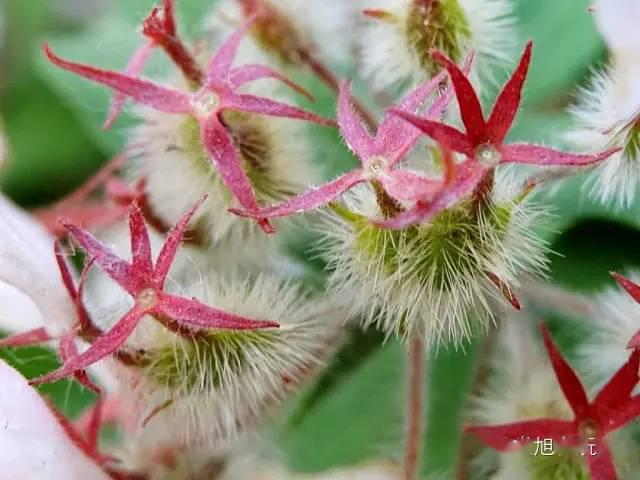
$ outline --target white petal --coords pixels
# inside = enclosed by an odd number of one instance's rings
[[[63,286],[55,260],[53,248],[53,239],[35,220],[0,194],[0,297],[3,305],[12,305],[9,309],[3,307],[0,311],[0,329],[15,333],[45,325],[55,334],[71,325],[75,318],[72,304]]]
[[[611,50],[616,51],[631,51],[636,50],[637,45],[640,44],[640,29],[637,27],[640,20],[640,3],[636,0],[599,0],[595,9],[595,17],[596,23],[600,31]]]
[[[43,400],[19,373],[0,360],[0,384],[3,390],[0,399],[0,480],[40,480],[57,479],[80,480],[108,480],[107,475],[103,472],[71,442]]]

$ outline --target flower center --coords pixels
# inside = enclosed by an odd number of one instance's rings
[[[156,305],[158,299],[156,291],[152,288],[148,288],[143,290],[137,295],[136,299],[136,303],[142,308],[146,310],[150,309]]]
[[[208,90],[204,90],[196,94],[192,100],[192,105],[197,116],[202,117],[208,117],[216,111],[220,104],[220,100],[218,96],[213,92]]]
[[[375,157],[370,160],[368,168],[368,174],[372,177],[376,176],[385,168],[386,164],[386,159],[383,157]]]
[[[580,424],[579,429],[581,436],[584,440],[593,440],[598,436],[599,432],[599,427],[597,423],[592,419],[588,419]]]
[[[488,143],[482,145],[477,148],[476,153],[476,158],[481,164],[483,166],[487,168],[492,168],[499,164],[502,158],[500,151],[493,145]]]

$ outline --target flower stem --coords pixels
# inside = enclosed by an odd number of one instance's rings
[[[410,340],[408,348],[408,371],[409,375],[408,394],[407,427],[405,446],[404,471],[404,480],[418,480],[421,463],[421,455],[423,447],[424,393],[425,369],[425,347],[423,336],[417,331]]]

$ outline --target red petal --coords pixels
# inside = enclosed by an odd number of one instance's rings
[[[425,118],[410,114],[400,110],[392,109],[390,113],[400,117],[412,124],[428,136],[437,141],[440,139],[446,139],[449,148],[457,152],[463,153],[471,157],[475,154],[473,145],[469,139],[465,134],[454,128],[443,123],[430,120]]]
[[[617,480],[618,476],[613,461],[613,457],[610,450],[603,439],[597,439],[593,442],[595,446],[594,451],[595,455],[591,455],[588,445],[584,447],[584,457],[588,465],[591,476],[591,480]]]
[[[137,277],[129,264],[120,258],[107,247],[86,231],[71,224],[64,223],[64,227],[70,232],[85,251],[99,264],[101,268],[129,293],[135,296],[137,292],[139,284]]]
[[[361,119],[355,112],[352,106],[350,91],[350,83],[347,81],[343,81],[340,86],[338,101],[338,123],[342,134],[349,148],[359,159],[362,165],[373,154],[374,148],[374,140],[364,125]]]
[[[242,167],[240,159],[232,138],[218,118],[214,115],[200,122],[202,142],[206,149],[219,174],[227,187],[244,208],[254,211],[259,208],[252,184]],[[260,222],[267,233],[271,233],[273,229],[268,223]]]
[[[163,292],[160,294],[154,311],[188,327],[195,327],[211,329],[221,329],[250,330],[266,328],[279,328],[279,323],[268,321],[254,320],[229,313],[210,307],[200,302],[194,298],[188,299],[167,294]]]
[[[504,86],[496,101],[487,123],[487,133],[489,142],[497,144],[502,144],[513,123],[521,102],[521,94],[530,64],[532,52],[532,42],[528,41],[518,66],[510,78]]]
[[[158,256],[153,274],[153,278],[156,283],[159,290],[163,288],[164,282],[168,274],[187,229],[188,225],[196,211],[206,199],[205,195],[185,213],[178,222],[171,230],[168,235]]]
[[[43,326],[29,331],[8,336],[0,340],[0,348],[9,347],[17,348],[20,347],[29,346],[46,342],[54,339],[46,330]]]
[[[604,430],[603,435],[622,427],[633,420],[640,416],[640,395],[636,395],[620,404],[618,404],[616,408],[607,412],[608,416],[605,425],[602,426]]]
[[[132,262],[132,269],[139,275],[147,275],[151,273],[153,269],[152,253],[150,240],[147,228],[144,222],[143,214],[138,206],[134,205],[131,209],[129,217],[129,222]]]
[[[598,394],[594,400],[593,404],[599,410],[607,410],[614,409],[622,403],[628,400],[632,392],[640,380],[638,373],[640,366],[640,350],[634,350],[627,361],[612,377]]]
[[[138,49],[133,55],[123,71],[124,74],[131,77],[136,77],[141,74],[148,59],[155,45],[154,42],[150,41]],[[114,95],[111,103],[107,117],[103,125],[103,130],[109,130],[121,112],[127,96],[119,92]]]
[[[486,126],[480,102],[470,81],[463,71],[452,61],[442,53],[438,51],[433,51],[433,58],[445,66],[451,78],[458,102],[463,123],[465,126],[469,139],[474,145],[478,145],[487,141],[486,134]]]
[[[163,112],[172,113],[191,113],[190,96],[184,93],[116,72],[101,69],[90,66],[67,61],[55,55],[50,49],[48,45],[44,44],[44,51],[46,55],[54,64],[63,69],[84,77],[92,81],[111,88],[116,91],[133,99],[140,103]]]
[[[212,86],[221,82],[226,82],[229,72],[240,43],[247,31],[255,20],[256,16],[254,15],[244,22],[218,49],[208,64],[205,82],[205,86]]]
[[[134,306],[108,331],[97,338],[86,351],[79,355],[71,358],[66,362],[57,370],[45,375],[30,381],[30,384],[38,384],[56,381],[69,376],[80,370],[84,369],[113,353],[123,345],[132,333],[145,312]]]
[[[424,199],[433,198],[442,190],[442,181],[429,179],[407,170],[392,170],[378,176],[378,178],[387,193],[397,199],[412,201],[416,201],[416,199]]]
[[[610,149],[598,154],[589,155],[564,152],[546,147],[528,144],[510,144],[502,146],[501,151],[503,156],[502,163],[519,163],[539,165],[580,166],[588,165],[600,162],[612,155],[620,150],[619,148]]]
[[[627,278],[615,272],[611,272],[611,274],[618,284],[627,291],[627,293],[633,297],[636,301],[640,303],[640,285],[633,282]]]
[[[516,449],[540,439],[551,439],[564,446],[574,446],[579,444],[581,439],[574,422],[569,421],[544,418],[502,425],[466,427],[465,431],[479,436],[483,443],[496,450],[503,451],[510,451]]]
[[[77,356],[78,353],[75,342],[75,331],[70,331],[61,338],[59,348],[60,356],[64,364],[71,359]],[[74,378],[84,387],[96,393],[100,393],[100,388],[92,381],[85,370],[80,370],[74,373]]]
[[[354,170],[316,188],[310,189],[288,200],[270,207],[264,208],[257,211],[249,211],[237,209],[229,209],[230,212],[244,217],[257,218],[261,217],[268,218],[282,217],[304,212],[315,209],[328,204],[337,198],[349,189],[365,180],[362,170]]]
[[[311,112],[292,106],[265,98],[247,94],[236,94],[223,97],[221,108],[225,108],[238,110],[270,116],[297,119],[303,120],[327,126],[335,126],[336,122],[332,120],[321,117]]]
[[[163,0],[163,5],[164,27],[166,32],[172,36],[176,36],[177,30],[175,15],[175,11],[174,0]]]
[[[293,90],[308,98],[309,100],[313,100],[313,96],[305,89],[279,72],[269,67],[255,64],[245,65],[232,69],[231,71],[229,81],[233,89],[236,89],[249,82],[254,81],[259,79],[270,78],[277,80],[284,84]]]
[[[590,405],[585,390],[575,372],[562,356],[553,341],[547,326],[543,323],[541,327],[544,343],[557,378],[564,395],[571,407],[577,418],[581,420],[589,417]]]

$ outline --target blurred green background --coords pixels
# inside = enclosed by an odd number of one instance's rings
[[[149,11],[154,0],[3,0],[0,4],[3,20],[0,30],[0,115],[11,150],[9,164],[0,174],[1,190],[24,207],[35,207],[55,200],[76,186],[123,146],[129,119],[121,119],[111,132],[100,131],[109,96],[106,91],[51,66],[44,60],[39,47],[47,39],[63,57],[121,69],[139,40],[138,23]],[[275,434],[294,467],[309,471],[399,452],[402,435],[402,363],[400,347],[390,341],[350,374],[349,382],[340,382],[296,428],[280,427]],[[521,46],[528,37],[534,39],[534,61],[525,92],[525,103],[511,138],[562,145],[559,133],[571,123],[564,111],[577,87],[587,81],[591,70],[606,60],[607,54],[587,10],[589,0],[516,0],[515,5]],[[581,190],[584,177],[577,177],[552,194],[539,199],[555,207],[555,219],[544,232],[557,254],[553,257],[552,280],[574,289],[592,291],[609,282],[608,271],[638,264],[640,260],[640,215],[637,209],[622,211],[595,204]],[[473,371],[476,346],[472,344],[458,350],[443,349],[435,356],[430,377],[430,408],[425,472],[451,472],[458,456],[460,413]],[[55,366],[55,357],[37,348],[2,354],[31,377]],[[335,136],[327,135],[314,139],[328,178],[347,168],[352,159],[338,151]],[[91,396],[66,383],[43,387],[61,408],[73,415],[91,400]],[[212,0],[177,0],[182,32],[195,35],[200,29],[202,15],[211,8]],[[319,111],[331,112],[334,107],[329,92],[318,89]],[[161,70],[161,63],[150,68]]]

